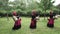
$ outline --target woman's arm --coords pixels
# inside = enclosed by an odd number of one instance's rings
[[[18,20],[16,16],[13,16],[13,20],[15,21]]]

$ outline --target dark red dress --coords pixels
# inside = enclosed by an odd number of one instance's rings
[[[37,23],[36,18],[38,15],[39,14],[35,14],[33,15],[32,16],[30,27],[31,29],[35,29],[36,27],[36,21]]]
[[[21,28],[21,19],[19,19],[16,21],[15,22],[13,29],[14,30]]]
[[[31,20],[30,28],[33,28],[31,29],[36,28],[36,20],[32,19]]]
[[[54,17],[53,13],[50,12],[50,17],[49,15],[50,19],[48,19],[47,27],[52,27],[50,28],[54,27],[54,20],[53,15]]]
[[[55,19],[52,18],[48,19],[48,21],[47,26],[50,27],[54,27],[54,20]]]

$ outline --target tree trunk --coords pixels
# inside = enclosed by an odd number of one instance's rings
[[[7,12],[7,21],[9,21],[8,14]]]
[[[44,15],[44,19],[45,21],[46,13],[45,15],[46,11],[46,9]]]
[[[44,14],[44,21],[45,19],[45,12]]]

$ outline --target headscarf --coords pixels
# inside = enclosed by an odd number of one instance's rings
[[[17,15],[16,11],[15,11],[12,13],[15,17]]]
[[[32,10],[32,15],[36,15],[36,10]]]

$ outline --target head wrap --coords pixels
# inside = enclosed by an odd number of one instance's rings
[[[32,15],[35,15],[36,14],[36,10],[32,10]]]
[[[16,11],[15,11],[12,13],[15,17],[17,15]]]

